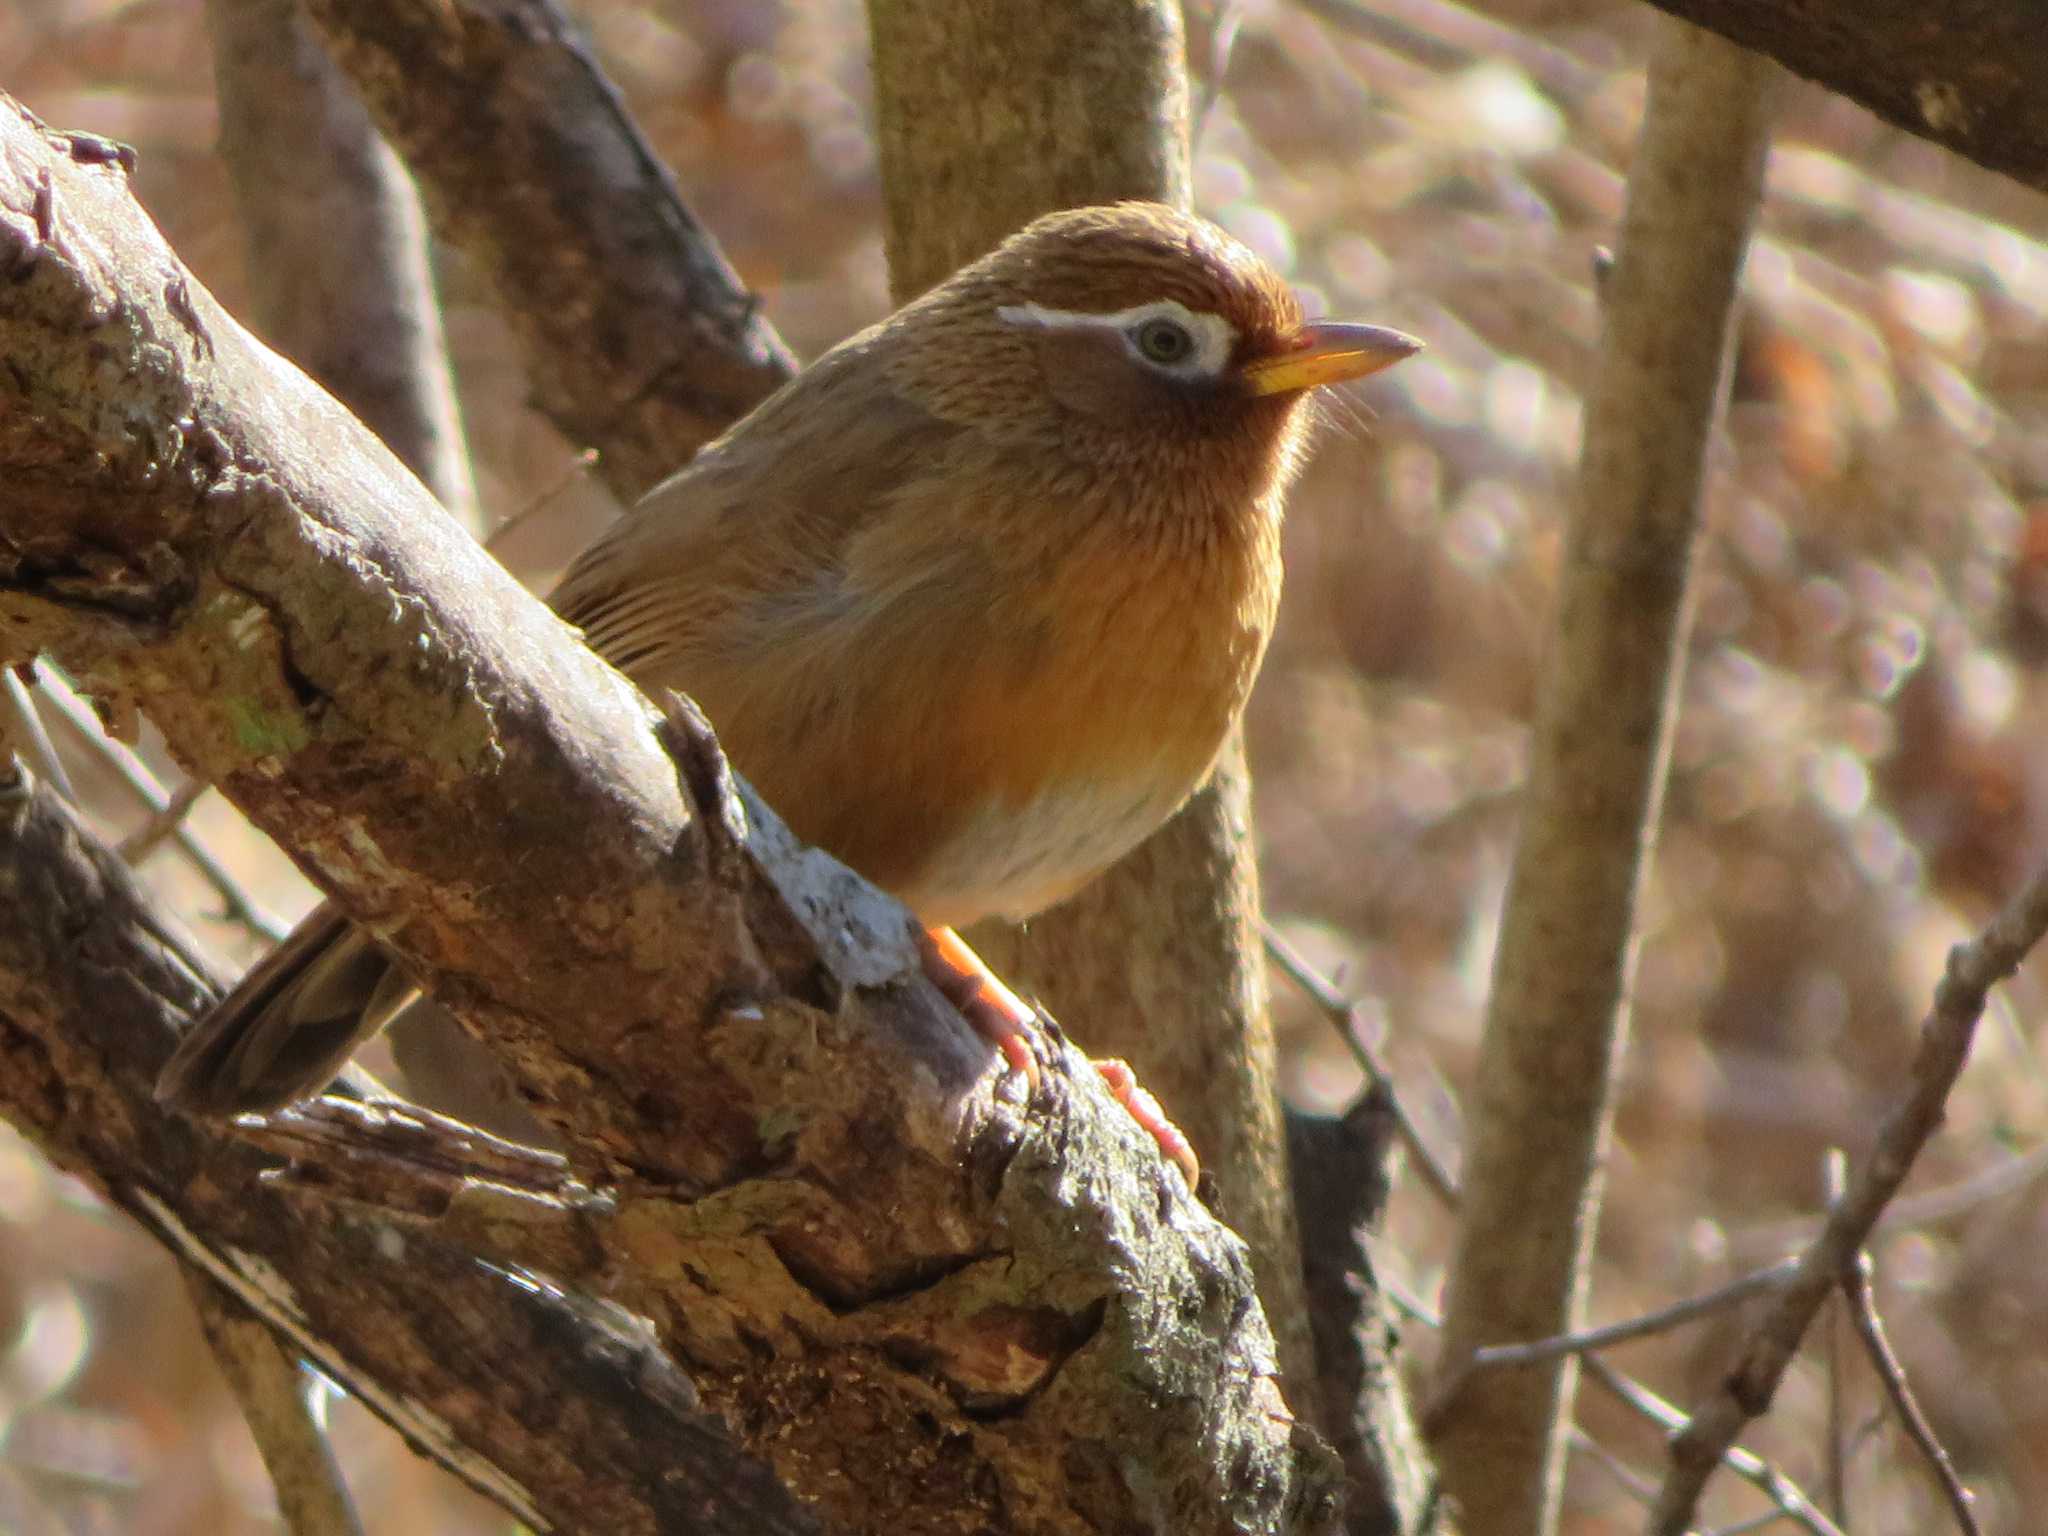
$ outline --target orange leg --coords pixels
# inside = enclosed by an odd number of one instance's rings
[[[1035,1011],[1002,982],[950,926],[923,930],[919,946],[925,973],[982,1036],[997,1048],[1012,1068],[1024,1074],[1034,1095],[1040,1086],[1040,1069],[1029,1032],[1036,1019]]]
[[[922,930],[919,947],[925,973],[976,1029],[1001,1052],[1010,1066],[1025,1075],[1034,1094],[1040,1085],[1040,1068],[1032,1046],[1031,1030],[1038,1014],[1001,981],[950,927]],[[1187,1139],[1164,1113],[1154,1096],[1138,1084],[1129,1066],[1121,1060],[1110,1059],[1093,1062],[1114,1097],[1157,1143],[1161,1154],[1181,1169],[1193,1190],[1199,1177],[1199,1164]]]

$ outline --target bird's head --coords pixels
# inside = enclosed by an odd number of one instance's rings
[[[1304,319],[1299,301],[1284,280],[1247,247],[1207,221],[1159,204],[1130,202],[1062,211],[1042,217],[906,309],[930,344],[904,359],[919,377],[904,381],[945,416],[987,427],[1100,447],[1135,434],[1163,444],[1197,438],[1276,441],[1289,436],[1301,402],[1315,388],[1364,377],[1415,353],[1420,343],[1386,327]]]

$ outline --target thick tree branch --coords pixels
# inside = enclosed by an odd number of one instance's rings
[[[207,9],[221,122],[220,146],[245,236],[246,269],[257,330],[346,405],[427,484],[445,509],[476,532],[478,508],[428,255],[424,217],[413,184],[310,28],[298,0],[210,0]]]
[[[1657,7],[1776,60],[1796,73],[1820,82],[1898,126],[2035,187],[2048,188],[2048,92],[2042,89],[2039,62],[2048,56],[2048,11],[2029,0],[1957,0],[1937,6],[1906,0],[1650,0]]]
[[[510,1205],[576,1240],[539,1245],[562,1271],[531,1294],[525,1332],[492,1333],[500,1271],[476,1265],[440,1226],[452,1214],[525,1252],[503,1196],[481,1189],[491,1221],[422,1189],[413,1214],[287,1216],[319,1186],[250,1188],[254,1167],[130,1095],[68,1116],[63,1101],[126,1062],[121,1039],[69,1074],[47,1065],[84,1006],[74,978],[38,982],[45,1006],[8,1013],[0,1058],[10,1113],[46,1141],[107,1120],[132,1137],[61,1145],[196,1262],[233,1265],[238,1236],[193,1188],[253,1199],[280,1229],[250,1250],[301,1301],[306,1349],[375,1320],[430,1352],[407,1378],[370,1350],[358,1390],[395,1420],[475,1395],[452,1437],[488,1455],[505,1401],[452,1382],[431,1350],[460,1325],[466,1351],[518,1350],[593,1307],[560,1287],[587,1273],[656,1332],[642,1362],[656,1411],[700,1403],[827,1518],[859,1530],[1099,1529],[1162,1523],[1182,1532],[1310,1529],[1333,1512],[1330,1460],[1282,1412],[1244,1249],[1161,1174],[1151,1147],[1070,1051],[1027,1114],[996,1098],[991,1055],[916,971],[905,912],[785,834],[759,803],[723,792],[715,760],[663,753],[641,699],[460,534],[368,434],[219,310],[136,211],[117,162],[9,108],[0,129],[0,428],[0,634],[13,649],[50,646],[95,690],[143,701],[176,753],[283,843],[514,1068],[523,1093],[562,1135],[595,1206]],[[544,1520],[618,1530],[664,1529],[645,1501],[617,1519],[593,1515],[587,1486],[539,1459],[521,1464],[522,1490]],[[388,1248],[447,1286],[441,1309],[396,1292]],[[304,1303],[345,1276],[355,1311],[342,1320]],[[191,1145],[180,1162],[137,1157],[133,1145],[175,1134]],[[673,1460],[665,1431],[610,1454]]]
[[[790,376],[793,361],[711,238],[680,200],[672,176],[641,135],[572,19],[552,0],[309,0],[314,22],[418,183],[437,231],[485,271],[524,350],[535,403],[575,445],[601,449],[597,473],[622,499],[633,500]]]
[[[161,1114],[150,1098],[155,1075],[187,1019],[212,1001],[219,985],[186,936],[48,789],[14,776],[0,792],[0,1112],[61,1167],[87,1180],[173,1251],[279,1330],[288,1342],[465,1482],[541,1529],[576,1529],[578,1508],[607,1513],[614,1531],[672,1530],[687,1515],[706,1533],[814,1532],[817,1528],[760,1462],[739,1454],[685,1376],[626,1319],[478,1263],[470,1248],[370,1209],[312,1204],[290,1185],[263,1177],[277,1162],[236,1137]],[[575,1415],[536,1412],[571,1384],[579,1397]]]

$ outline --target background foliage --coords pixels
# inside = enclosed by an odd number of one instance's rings
[[[2048,646],[2048,207],[2027,193],[1803,85],[1791,92],[1742,310],[1732,412],[1713,459],[1706,560],[1593,1292],[1595,1319],[1619,1319],[1776,1257],[1818,1206],[1826,1149],[1861,1150],[1897,1079],[1943,955],[2048,849],[2040,661]],[[1289,597],[1250,727],[1266,904],[1284,931],[1354,995],[1440,1148],[1455,1152],[1458,1090],[1474,1052],[1531,696],[1597,317],[1594,251],[1617,224],[1651,13],[1619,0],[1494,0],[1485,16],[1430,0],[1257,0],[1189,15],[1202,100],[1196,199],[1333,311],[1412,329],[1432,350],[1334,408],[1288,529]],[[239,1532],[273,1528],[266,1482],[164,1257],[0,1130],[0,1531]],[[808,357],[886,305],[856,0],[584,0],[600,55],[779,328]],[[2048,1500],[2048,1168],[2039,981],[2024,977],[2005,996],[1915,1188],[1954,1197],[1907,1207],[1876,1251],[1881,1301],[1900,1352],[1993,1530],[2019,1532]],[[199,0],[29,0],[0,10],[0,82],[49,121],[134,143],[138,191],[185,259],[231,308],[240,307],[243,250],[214,146],[210,55]],[[610,512],[565,445],[529,411],[509,344],[458,260],[440,272],[483,504],[493,524],[532,509],[503,547],[508,564],[539,587]],[[1938,1510],[1852,1350],[1835,1377],[1816,1348],[1749,1442],[1811,1490],[1826,1483],[1832,1395],[1858,1533],[1934,1529]],[[500,1531],[506,1524],[346,1402],[333,1416],[370,1531]],[[1290,1091],[1304,1106],[1341,1108],[1358,1088],[1348,1056],[1307,1002],[1276,979]],[[1381,1249],[1388,1282],[1428,1307],[1448,1229],[1445,1215],[1413,1178],[1400,1184]],[[1619,1350],[1614,1359],[1681,1403],[1712,1378],[1735,1334],[1732,1321]],[[194,822],[283,916],[310,902],[309,889],[214,796]],[[255,950],[170,847],[146,867],[220,953],[245,961]],[[1609,1466],[1575,1458],[1566,1528],[1635,1530],[1641,1512]],[[1654,1467],[1657,1439],[1588,1384],[1579,1420],[1614,1453]],[[115,837],[143,820],[111,781],[75,759],[82,789]],[[1727,1522],[1761,1507],[1745,1489],[1718,1488],[1706,1514]]]

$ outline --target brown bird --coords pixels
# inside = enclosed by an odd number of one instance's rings
[[[1154,831],[1201,785],[1246,701],[1276,617],[1282,500],[1304,457],[1313,388],[1373,373],[1416,352],[1419,343],[1387,328],[1305,320],[1293,292],[1262,260],[1213,225],[1161,205],[1130,203],[1051,214],[816,362],[655,489],[573,564],[551,601],[598,653],[650,693],[675,688],[699,701],[733,762],[797,832],[901,899],[927,928],[926,967],[1017,1068],[1036,1075],[1025,1009],[950,930],[991,915],[1019,920],[1063,900]],[[368,941],[324,908],[200,1025],[165,1069],[161,1096],[215,1114],[274,1107],[322,1089],[351,1051],[411,997]],[[1171,1153],[1176,1135],[1111,1079]]]

